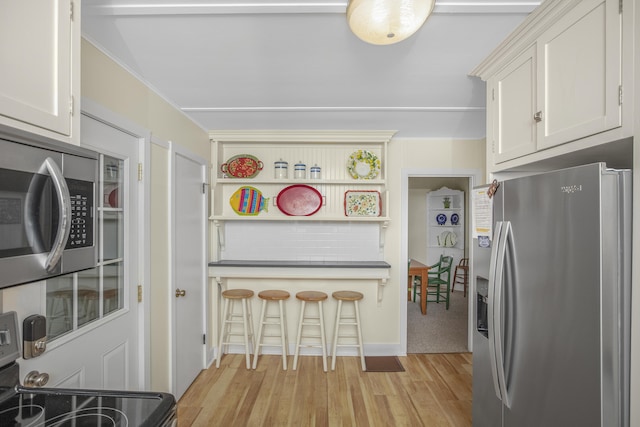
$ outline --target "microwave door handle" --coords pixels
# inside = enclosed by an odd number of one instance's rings
[[[70,194],[63,175],[59,167],[53,159],[47,157],[42,167],[46,169],[51,177],[57,195],[59,208],[59,216],[58,227],[55,239],[50,252],[45,261],[44,267],[48,272],[52,272],[58,264],[68,240],[71,227],[71,211]]]
[[[494,235],[492,243],[489,274],[487,309],[488,332],[489,346],[489,352],[491,371],[495,393],[498,399],[502,400],[502,396],[501,385],[498,376],[498,371],[496,349],[495,345],[497,329],[500,325],[496,325],[493,313],[495,309],[496,299],[497,275],[500,275],[500,270],[497,270],[497,265],[500,249],[502,246],[502,234],[503,222],[499,221],[495,223]]]

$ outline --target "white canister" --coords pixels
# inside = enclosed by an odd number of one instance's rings
[[[284,161],[281,159],[278,161],[274,162],[274,177],[277,179],[284,179],[288,178],[288,162]]]
[[[294,167],[294,178],[299,179],[304,179],[306,176],[306,164],[305,164],[300,161],[300,162],[295,164]]]
[[[321,177],[321,168],[316,164],[310,168],[310,178],[313,179],[320,179]]]

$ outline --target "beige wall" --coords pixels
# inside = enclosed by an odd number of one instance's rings
[[[210,159],[210,145],[207,133],[187,117],[89,42],[83,39],[82,44],[82,96],[147,130],[159,141],[172,141],[206,159]],[[151,349],[150,368],[151,372],[150,385],[153,390],[170,391],[171,368],[170,364],[171,347],[168,334],[170,305],[169,290],[169,257],[168,252],[169,222],[168,207],[169,193],[168,170],[170,152],[165,146],[152,144],[149,170],[151,179],[150,186],[150,250],[151,278],[145,288],[150,306],[150,343]]]
[[[391,220],[386,233],[385,258],[391,265],[391,279],[384,292],[384,301],[385,313],[378,313],[377,326],[369,329],[376,331],[376,337],[369,337],[369,341],[380,343],[400,343],[398,309],[401,299],[406,300],[406,277],[401,275],[402,267],[407,261],[401,257],[402,245],[401,211],[402,169],[412,169],[431,170],[441,172],[451,171],[451,175],[456,175],[456,171],[465,170],[476,170],[483,174],[485,170],[485,139],[475,140],[428,139],[412,138],[394,138],[389,144],[388,165],[388,186],[390,198],[390,208],[389,213]]]

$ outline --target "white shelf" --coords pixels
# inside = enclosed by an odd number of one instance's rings
[[[464,230],[464,192],[444,187],[440,189],[427,194],[427,260],[429,264],[436,263],[441,255],[454,256],[453,264],[457,265],[460,259],[464,257],[465,241]],[[454,232],[457,238],[455,246],[442,246],[438,244],[438,238],[442,233],[447,231]],[[436,216],[443,213],[446,217],[446,222],[438,225]],[[459,216],[458,224],[451,224],[451,215],[455,213]],[[445,197],[448,199],[449,207],[444,206]]]

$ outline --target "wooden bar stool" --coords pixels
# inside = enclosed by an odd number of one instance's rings
[[[251,306],[247,301],[254,295],[253,291],[245,289],[234,289],[222,291],[222,296],[225,300],[218,349],[219,354],[216,360],[216,367],[220,367],[220,361],[223,354],[223,345],[233,344],[230,340],[232,336],[243,336],[246,356],[246,368],[251,369],[249,338],[250,336],[252,346],[255,347],[251,311]],[[233,333],[232,326],[234,324],[242,324],[243,328],[242,333]],[[241,302],[242,313],[237,313],[233,310],[237,301]],[[242,318],[239,320],[233,320],[238,318]]]
[[[366,372],[366,364],[364,356],[362,336],[359,309],[358,302],[363,299],[364,295],[362,293],[354,291],[335,291],[332,295],[338,302],[338,306],[336,312],[335,330],[334,331],[332,351],[332,364],[331,369],[335,371],[336,359],[336,351],[338,346],[343,347],[357,347],[360,355],[362,370]],[[354,311],[353,315],[342,315],[343,302],[352,302],[354,307]],[[340,335],[340,326],[355,326],[355,335]],[[339,338],[353,338],[357,339],[357,344],[338,344]]]
[[[326,293],[315,291],[301,291],[296,294],[296,298],[301,301],[301,305],[296,343],[294,355],[293,370],[296,370],[300,347],[321,347],[322,351],[323,369],[326,373],[327,369],[327,357],[325,331],[322,302],[329,298]],[[307,302],[317,303],[318,309],[318,316],[307,316],[305,312]],[[303,326],[312,326],[319,327],[320,331],[319,335],[303,335]],[[302,338],[320,338],[320,345],[309,343],[301,344]]]
[[[273,344],[263,344],[261,340],[265,337],[279,337],[282,351],[282,361],[283,369],[287,370],[287,346],[286,323],[286,317],[284,303],[290,296],[289,292],[281,290],[266,290],[261,292],[257,295],[262,301],[262,306],[257,341],[253,363],[253,369],[256,369],[258,357],[260,352],[260,347],[267,346],[276,346]],[[279,313],[276,315],[271,315],[267,314],[268,302],[278,302]],[[268,325],[280,326],[280,330],[279,334],[263,334],[264,329]],[[271,321],[268,319],[276,319]]]
[[[453,283],[451,289],[452,293],[456,284],[462,284],[464,291],[464,297],[468,296],[467,295],[468,281],[468,272],[469,268],[468,263],[469,262],[468,258],[462,258],[459,263],[455,268]]]

